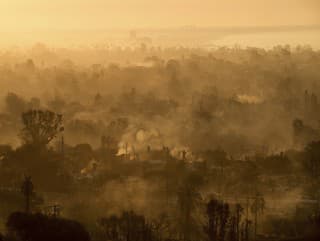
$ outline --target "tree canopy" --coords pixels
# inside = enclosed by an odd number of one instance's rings
[[[53,112],[48,110],[30,110],[23,113],[22,116],[22,121],[24,126],[21,132],[21,137],[23,141],[27,144],[36,145],[47,145],[59,132],[63,131],[62,122],[62,115]]]

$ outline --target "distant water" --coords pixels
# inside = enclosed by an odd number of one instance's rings
[[[241,47],[248,47],[246,46],[255,47],[266,48],[268,49],[274,46],[279,45],[284,45],[288,44],[292,46],[305,45],[309,45],[315,50],[320,50],[320,30],[302,30],[300,31],[281,32],[249,33],[241,34],[241,33],[227,35],[216,40],[210,42],[210,45],[216,46],[227,46],[231,47],[237,45]]]

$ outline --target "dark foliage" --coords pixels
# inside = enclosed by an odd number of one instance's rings
[[[135,213],[131,211],[129,212],[123,212],[121,216],[118,217],[113,215],[107,218],[102,218],[97,222],[102,229],[103,233],[103,238],[107,240],[116,241],[150,241],[157,240],[151,225],[146,220],[144,216],[135,214]]]
[[[22,129],[21,136],[25,143],[34,145],[39,146],[47,145],[57,134],[63,130],[62,123],[62,115],[53,112],[48,110],[44,111],[40,110],[30,110],[22,114],[22,121],[25,127]]]
[[[8,231],[7,238],[8,240],[31,241],[69,241],[73,240],[78,241],[89,241],[90,239],[89,234],[81,224],[75,221],[65,219],[49,217],[41,214],[28,214],[19,212],[15,212],[10,215],[8,219],[6,224]]]

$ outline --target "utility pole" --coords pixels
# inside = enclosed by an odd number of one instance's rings
[[[25,212],[28,213],[30,212],[30,208],[31,196],[33,192],[33,189],[34,187],[30,176],[26,176],[22,184],[21,190],[23,194],[25,197]]]

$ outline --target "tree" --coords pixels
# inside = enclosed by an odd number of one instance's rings
[[[22,184],[21,190],[23,194],[25,197],[25,212],[28,213],[30,212],[30,205],[31,197],[33,193],[33,189],[34,187],[30,176],[26,176],[25,179]]]
[[[146,220],[144,216],[138,215],[132,211],[127,212],[123,212],[120,217],[114,216],[115,215],[105,218],[101,218],[98,222],[99,226],[102,228],[104,236],[103,238],[107,240],[116,241],[150,241],[155,240],[154,232],[150,224]]]
[[[207,207],[207,212],[206,212],[208,220],[208,223],[205,229],[210,241],[223,241],[225,240],[228,229],[228,224],[233,220],[231,220],[231,216],[230,207],[228,203],[214,199],[213,199],[208,202]],[[234,225],[236,221],[234,218]],[[235,227],[234,230],[235,232]]]
[[[319,189],[320,183],[320,177],[319,179],[320,172],[320,141],[313,141],[306,145],[305,149],[304,150],[304,155],[303,166],[305,170],[307,176],[309,180],[308,185],[306,189],[306,193],[310,198],[319,200],[319,193],[320,192],[314,191]]]
[[[206,214],[207,222],[205,226],[204,225],[204,230],[208,237],[208,241],[226,241],[224,240],[232,241],[249,240],[244,238],[246,231],[242,221],[243,207],[239,204],[231,205],[227,202],[220,200],[215,199],[211,199],[206,206]]]
[[[208,223],[206,227],[205,228],[206,232],[208,235],[210,241],[214,241],[218,240],[218,230],[219,220],[218,207],[220,206],[220,202],[218,200],[214,199],[211,199],[207,205],[207,209],[206,212],[208,219]]]
[[[227,226],[229,221],[230,215],[230,207],[228,203],[223,203],[221,207],[220,205],[220,232],[219,230],[220,235],[219,240],[221,241],[225,240],[225,238],[227,230]]]
[[[23,113],[22,116],[22,120],[24,127],[21,132],[21,137],[25,143],[37,146],[44,146],[48,144],[59,132],[63,131],[62,122],[62,115],[53,112],[48,110],[42,111],[44,110],[30,110]]]
[[[304,153],[305,151],[305,159],[306,157],[305,167],[308,173],[313,180],[317,180],[319,178],[320,170],[320,141],[316,141],[309,143],[305,148]]]
[[[201,196],[194,185],[191,183],[186,182],[178,191],[178,197],[177,197],[179,213],[179,232],[180,238],[184,241],[188,241],[192,239],[192,235],[193,236],[197,235],[194,233],[197,232],[196,223],[193,216],[195,211],[201,200]]]
[[[258,215],[264,211],[265,207],[265,201],[262,195],[258,193],[257,193],[253,199],[253,202],[251,207],[251,211],[254,215],[254,232],[255,240],[257,235],[258,221]]]
[[[242,204],[237,203],[235,207],[235,223],[236,227],[235,225],[236,231],[235,229],[236,239],[238,241],[240,238],[240,232],[241,218],[244,210],[242,206],[240,205]]]

